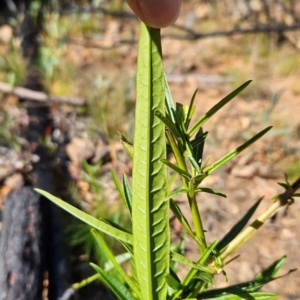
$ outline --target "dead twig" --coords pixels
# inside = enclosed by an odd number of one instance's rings
[[[74,97],[70,97],[51,95],[47,95],[46,93],[38,91],[31,90],[23,87],[12,87],[8,84],[3,82],[0,82],[0,91],[7,94],[11,94],[15,95],[20,98],[26,99],[34,101],[45,102],[49,101],[50,102],[61,103],[68,104],[74,106],[82,106],[86,104],[86,101],[82,99]]]

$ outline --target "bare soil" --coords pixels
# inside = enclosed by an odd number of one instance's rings
[[[262,212],[271,202],[271,198],[284,190],[276,183],[284,181],[284,172],[289,173],[292,182],[300,173],[300,69],[299,50],[287,40],[280,42],[277,34],[257,34],[201,39],[193,41],[173,39],[167,36],[177,31],[173,28],[163,30],[163,50],[166,70],[168,74],[174,101],[188,104],[193,92],[198,89],[196,100],[197,109],[195,120],[240,84],[249,79],[254,81],[246,90],[211,119],[203,128],[209,132],[204,155],[212,162],[244,142],[256,133],[270,125],[275,126],[267,135],[219,171],[212,175],[202,185],[219,190],[227,195],[226,199],[204,194],[198,200],[209,242],[219,239],[232,227],[257,199],[264,197],[257,213]],[[241,256],[225,268],[229,280],[227,284],[223,277],[218,278],[216,287],[252,279],[260,271],[282,256],[287,254],[287,261],[281,274],[285,273],[290,269],[299,268],[300,229],[297,218],[300,211],[300,202],[297,198],[295,203],[285,211],[278,213],[272,222],[268,222],[258,233],[237,252]],[[62,56],[72,62],[83,76],[78,81],[73,93],[80,95],[80,89],[88,83],[85,78],[92,78],[98,74],[112,81],[111,89],[118,89],[118,83],[129,82],[135,71],[137,44],[122,44],[118,47],[104,50],[90,47],[84,47],[80,44],[90,44],[84,39],[78,36],[77,43],[68,43],[64,50]],[[70,131],[70,141],[75,136],[92,141],[96,149],[106,149],[100,182],[105,188],[109,205],[115,207],[119,205],[117,194],[113,192],[113,184],[107,171],[112,165],[120,176],[124,172],[130,174],[132,164],[120,149],[118,139],[111,139],[108,144],[98,135],[89,135],[91,117],[82,117],[72,109],[54,107],[53,116],[58,120],[57,126]],[[93,41],[93,46],[114,45],[115,40],[130,32],[137,39],[138,23],[134,20],[123,20],[106,17],[101,26],[106,26],[102,38]],[[281,294],[280,299],[300,299],[300,275],[299,271],[267,285],[264,290]],[[94,198],[88,183],[81,176],[80,159],[69,156],[69,168],[74,180],[82,192],[82,204],[88,211],[92,209]],[[131,133],[132,111],[128,118],[110,130]],[[187,242],[187,256],[196,260],[198,254],[192,243]],[[191,8],[186,4],[178,24],[185,24]],[[134,103],[134,84],[131,84],[127,98],[128,103]],[[0,191],[3,196],[13,188],[8,188],[4,177]],[[27,154],[19,153],[20,161],[24,162],[22,168],[29,165]],[[109,108],[118,111],[118,99],[110,99],[115,106]],[[182,209],[188,213],[187,204],[182,204]],[[292,63],[286,61],[287,57],[294,58]],[[12,114],[11,105],[5,109]],[[91,161],[94,154],[84,158]],[[13,173],[21,172],[18,166]],[[195,28],[201,28],[201,24],[196,23]],[[23,112],[20,106],[18,117]]]

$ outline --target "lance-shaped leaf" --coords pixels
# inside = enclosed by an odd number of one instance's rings
[[[210,273],[214,273],[215,272],[214,269],[208,267],[192,261],[185,256],[182,255],[173,251],[171,251],[170,254],[171,260],[173,260],[180,263],[190,267],[194,269]]]
[[[250,293],[242,291],[235,293],[229,293],[222,295],[213,294],[208,296],[204,294],[199,295],[196,299],[207,299],[226,300],[243,300],[247,299],[260,300],[269,300],[278,299],[278,295],[277,294],[262,292],[258,292]]]
[[[128,208],[130,212],[130,216],[132,213],[132,194],[131,189],[127,176],[124,174],[122,178],[123,183],[124,195],[125,200]]]
[[[182,176],[190,180],[192,177],[188,172],[178,167],[167,160],[165,159],[163,159],[160,161],[172,169],[177,173]]]
[[[121,140],[121,142],[125,150],[132,159],[133,157],[133,147],[132,143],[130,143],[124,135],[120,134]]]
[[[237,222],[232,228],[223,238],[218,244],[216,248],[219,252],[220,251],[226,247],[241,231],[245,226],[253,215],[263,198],[260,198],[247,212],[242,218],[242,219]]]
[[[217,112],[225,105],[229,102],[236,96],[251,83],[251,80],[248,81],[239,87],[231,93],[225,97],[208,111],[204,116],[199,119],[191,129],[189,132],[189,136],[191,136],[195,133],[202,127],[205,122]]]
[[[202,192],[211,194],[226,198],[228,197],[223,193],[221,193],[221,192],[214,189],[208,188],[198,188],[194,190],[196,191],[194,192]]]
[[[190,104],[189,103],[188,109],[185,120],[185,126],[186,130],[188,129],[191,119],[195,110],[195,106],[193,105],[194,103],[195,98],[198,91],[198,90],[197,88],[193,95],[191,99]]]
[[[174,102],[172,98],[171,92],[168,84],[166,74],[164,74],[165,91],[166,105],[166,110],[171,119],[174,124],[175,122],[175,116],[174,118],[175,111],[175,107]]]
[[[247,148],[252,144],[259,139],[269,131],[272,127],[273,126],[270,126],[268,127],[257,134],[246,142],[217,161],[211,165],[203,169],[203,172],[210,174],[219,168],[227,162],[232,159],[240,153]]]
[[[136,300],[136,299],[131,293],[125,285],[121,283],[118,279],[104,270],[98,266],[92,263],[90,265],[98,272],[100,280],[107,286],[108,286],[115,295],[121,300]]]
[[[189,234],[190,236],[194,238],[194,234],[193,231],[190,226],[187,220],[181,211],[179,207],[173,199],[170,199],[170,207],[175,216],[179,221],[185,229]]]
[[[141,298],[140,290],[138,288],[135,283],[125,272],[122,268],[117,260],[100,234],[93,230],[92,229],[92,233],[94,237],[99,248],[101,248],[107,257],[119,274],[124,280],[132,290],[137,295]]]
[[[132,192],[132,211],[134,246],[134,255],[138,280],[142,294],[144,300],[166,299],[167,285],[165,277],[169,270],[169,251],[170,247],[169,232],[169,221],[168,217],[169,211],[168,201],[165,200],[167,195],[167,172],[166,167],[161,160],[166,157],[165,125],[155,115],[155,111],[165,112],[165,91],[160,38],[160,30],[147,27],[142,23],[141,26],[138,60],[137,95],[135,122],[134,149]]]
[[[262,288],[263,285],[277,279],[281,277],[274,277],[278,271],[282,268],[286,260],[285,255],[283,257],[277,260],[264,270],[263,272],[256,276],[254,280],[223,288],[212,290],[205,292],[201,293],[196,299],[212,299],[210,298],[219,299],[235,299],[234,295],[241,297],[236,299],[275,299],[278,297],[274,294],[264,293],[259,293],[258,290]],[[286,274],[282,276],[285,276],[293,272],[295,270],[291,270]],[[244,296],[246,298],[240,298]]]
[[[34,190],[39,193],[53,202],[60,207],[87,224],[100,231],[117,239],[126,243],[133,244],[133,239],[131,234],[123,231],[112,226],[105,221],[97,219],[98,218],[93,217],[86,213],[76,208],[64,201],[54,196],[49,193],[39,189]]]

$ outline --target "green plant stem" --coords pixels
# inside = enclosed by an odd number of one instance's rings
[[[196,236],[200,239],[200,243],[198,243],[200,251],[202,253],[206,250],[207,246],[206,240],[205,236],[202,222],[200,213],[198,207],[194,191],[194,186],[193,182],[190,182],[190,186],[188,196],[189,203],[191,211],[193,221],[195,229]]]
[[[76,283],[75,282],[72,286],[73,289],[76,290],[77,290],[85,286],[98,279],[100,279],[100,275],[98,273],[96,274],[91,276],[86,279],[85,279],[80,282]]]
[[[166,131],[166,136],[169,143],[171,147],[175,158],[177,163],[178,167],[187,172],[189,172],[188,171],[183,155],[181,155],[180,151],[174,138],[171,132],[167,130]],[[184,185],[187,190],[188,190],[189,186],[189,183],[187,178],[181,177]]]
[[[300,178],[298,178],[284,193],[280,195],[278,200],[267,208],[265,212],[264,212],[238,235],[223,249],[221,251],[221,259],[223,260],[233,253],[235,251],[244,243],[250,238],[251,238],[258,229],[270,218],[277,212],[280,208],[290,204],[292,202],[289,202],[296,190],[300,188]]]

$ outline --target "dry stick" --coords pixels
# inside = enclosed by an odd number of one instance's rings
[[[191,28],[175,24],[173,27],[178,29],[186,33],[188,35],[180,35],[172,34],[164,35],[164,37],[185,40],[195,40],[203,38],[210,38],[220,36],[230,36],[240,34],[264,33],[278,32],[282,33],[288,31],[295,31],[300,30],[300,24],[297,24],[288,26],[283,24],[266,26],[254,27],[250,28],[242,29],[241,28],[237,29],[221,31],[214,31],[206,33],[202,33],[195,31]]]
[[[221,253],[221,258],[224,259],[228,257],[231,254],[245,242],[270,218],[281,208],[292,203],[291,199],[295,193],[300,187],[300,176],[285,192],[281,194],[277,200],[273,204],[269,206],[265,212],[264,212],[246,228],[231,241],[225,249],[223,253]]]
[[[46,102],[48,101],[52,102],[63,103],[75,106],[82,106],[86,104],[86,101],[82,99],[74,97],[67,97],[51,95],[47,95],[46,93],[32,90],[22,87],[12,87],[8,84],[3,82],[0,82],[0,91],[4,93],[11,94],[18,96],[19,98],[28,99],[34,101]]]

